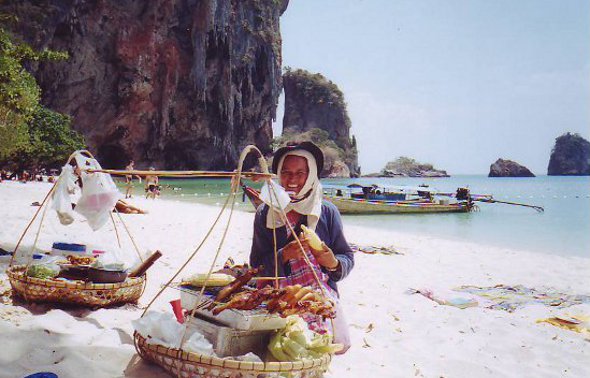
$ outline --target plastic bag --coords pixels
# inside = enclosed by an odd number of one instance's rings
[[[55,263],[61,258],[57,257],[44,256],[40,259],[37,259],[32,262],[27,269],[26,276],[42,279],[48,279],[56,277],[60,273],[61,267]]]
[[[288,194],[282,186],[278,184],[271,180],[270,183],[266,182],[261,189],[260,198],[263,202],[269,206],[272,204],[275,209],[279,208],[284,210],[289,204],[291,200]]]
[[[163,346],[175,348],[179,347],[184,330],[184,326],[178,323],[172,313],[164,313],[153,311],[149,311],[141,318],[136,320],[132,320],[132,324],[135,330],[145,338],[146,338],[148,344],[159,344]]]
[[[213,345],[206,339],[204,335],[199,332],[195,331],[185,342],[182,348],[184,351],[191,352],[195,352],[200,354],[211,355],[215,355],[215,352],[213,350]]]
[[[82,194],[74,210],[86,218],[91,228],[95,231],[101,228],[109,219],[110,213],[113,209],[117,201],[122,197],[117,188],[110,175],[103,173],[88,173],[83,169],[101,169],[100,165],[95,159],[85,158],[81,155],[76,157],[77,164],[82,170],[81,176],[83,185]]]
[[[68,165],[62,167],[62,171],[58,179],[55,190],[52,196],[53,203],[52,208],[57,212],[59,220],[62,225],[69,225],[74,221],[72,205],[70,194],[74,189],[76,185],[74,172],[72,166]]]

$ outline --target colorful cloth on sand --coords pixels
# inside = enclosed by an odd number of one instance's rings
[[[550,289],[542,290],[524,287],[523,285],[518,285],[512,286],[500,284],[492,287],[482,287],[466,285],[453,289],[454,291],[472,294],[488,301],[483,307],[511,312],[526,305],[535,304],[541,304],[547,306],[562,308],[584,303],[590,303],[590,295],[575,295],[563,293]]]
[[[535,304],[540,304],[553,307],[562,308],[585,303],[590,303],[590,296],[586,295],[574,295],[562,293],[549,289],[544,291],[533,288],[528,288],[521,285],[512,286],[504,285],[498,285],[491,287],[482,287],[466,285],[453,289],[453,291],[441,289],[434,290],[427,288],[409,290],[410,294],[418,293],[442,305],[447,305],[457,307],[461,309],[478,306],[491,309],[512,312],[526,305]]]
[[[537,323],[545,322],[557,327],[569,330],[583,334],[590,337],[590,316],[580,315],[573,315],[569,316],[565,315],[560,315],[558,316],[545,319],[541,319],[537,320]]]
[[[397,255],[402,255],[404,254],[392,246],[387,247],[381,246],[360,246],[356,244],[350,243],[350,246],[354,253],[361,252],[366,254],[370,254]]]
[[[411,294],[418,293],[435,302],[442,305],[447,305],[457,307],[462,309],[470,307],[477,307],[479,304],[478,300],[471,295],[457,296],[457,293],[449,290],[437,290],[435,294],[432,289],[423,288],[421,289],[409,289],[408,293]]]

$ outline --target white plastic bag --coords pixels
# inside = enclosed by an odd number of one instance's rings
[[[200,354],[209,355],[216,355],[213,349],[213,345],[206,339],[204,335],[197,331],[194,332],[185,342],[182,348],[184,351],[191,352],[195,352]]]
[[[76,185],[74,172],[72,166],[68,165],[62,167],[62,171],[58,179],[55,190],[52,196],[53,203],[52,208],[57,212],[59,220],[62,225],[69,225],[74,221],[73,214],[72,203],[70,195]]]
[[[136,320],[132,320],[131,322],[135,330],[145,338],[146,338],[148,344],[158,344],[169,347],[176,348],[180,347],[181,340],[185,327],[179,323],[178,323],[173,314],[153,311],[148,311],[143,317]]]
[[[81,175],[83,187],[82,188],[82,194],[74,210],[86,218],[91,228],[95,231],[99,229],[109,220],[109,216],[116,203],[122,197],[118,190],[110,175],[103,173],[87,173],[84,169],[101,169],[100,165],[95,159],[85,158],[81,155],[75,157],[78,165],[82,171]]]
[[[287,206],[290,203],[291,199],[283,187],[271,180],[265,183],[261,189],[260,195],[260,199],[267,205],[276,209],[280,209],[284,210]]]

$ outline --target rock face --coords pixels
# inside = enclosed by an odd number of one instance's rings
[[[269,152],[272,135],[271,126],[282,84],[281,69],[281,40],[278,19],[287,6],[289,0],[167,0],[141,1],[26,0],[0,5],[0,12],[16,15],[20,21],[13,31],[35,47],[69,51],[70,60],[36,65],[31,67],[43,91],[43,103],[52,109],[74,116],[73,128],[83,133],[90,149],[106,167],[122,167],[132,158],[139,168],[154,165],[160,169],[234,169],[241,150],[246,144],[255,144],[265,152]]]
[[[388,162],[381,172],[375,174],[367,175],[367,177],[450,177],[445,170],[438,170],[434,168],[432,164],[424,164],[416,162],[414,159],[406,157],[399,157],[394,161]]]
[[[557,138],[550,157],[548,168],[548,175],[590,175],[590,143],[578,134],[567,133]]]
[[[487,177],[535,177],[535,175],[527,168],[513,161],[509,160],[505,160],[500,158],[494,163],[490,167],[490,171]]]
[[[331,177],[357,177],[361,174],[358,164],[358,155],[354,135],[351,139],[350,132],[351,122],[347,112],[344,96],[340,89],[333,83],[320,74],[313,74],[304,70],[292,70],[288,69],[283,77],[283,82],[285,94],[285,112],[283,120],[283,134],[301,134],[317,129],[327,132],[328,137],[342,151],[339,158],[349,170],[348,174],[341,164],[335,161],[334,168],[324,174]]]

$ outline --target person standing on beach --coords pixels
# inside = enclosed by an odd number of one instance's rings
[[[155,199],[158,194],[159,196],[159,190],[158,186],[159,182],[158,176],[154,174],[155,175],[146,175],[145,177],[146,193],[146,199],[149,198]],[[151,171],[155,171],[155,167],[150,167],[149,170]]]
[[[255,216],[253,240],[250,256],[250,265],[254,267],[263,266],[262,275],[270,277],[275,276],[275,259],[273,234],[276,234],[276,247],[278,251],[278,275],[286,278],[279,281],[281,286],[300,284],[325,293],[336,303],[336,312],[334,342],[344,344],[343,354],[350,345],[347,325],[345,321],[342,309],[338,303],[339,296],[337,282],[345,278],[351,271],[354,265],[353,253],[343,234],[343,225],[339,211],[332,203],[323,200],[323,189],[320,182],[320,174],[323,168],[323,152],[312,142],[304,142],[280,148],[274,155],[272,167],[279,179],[281,185],[292,199],[285,209],[286,219],[298,235],[303,249],[300,246],[278,210],[271,210],[267,204],[259,205]],[[302,224],[314,230],[322,241],[323,251],[317,251],[310,247],[302,232]],[[321,331],[329,331],[331,324],[312,316],[305,318],[311,330]],[[303,252],[311,263],[311,267],[304,261]],[[319,277],[319,284],[313,276]]]
[[[126,182],[126,188],[125,199],[131,198],[134,186],[133,188],[133,174],[131,174],[125,176]],[[133,171],[134,169],[134,162],[132,159],[129,164],[126,166],[125,170],[128,171]],[[142,181],[141,176],[137,175],[136,176],[141,184]]]

